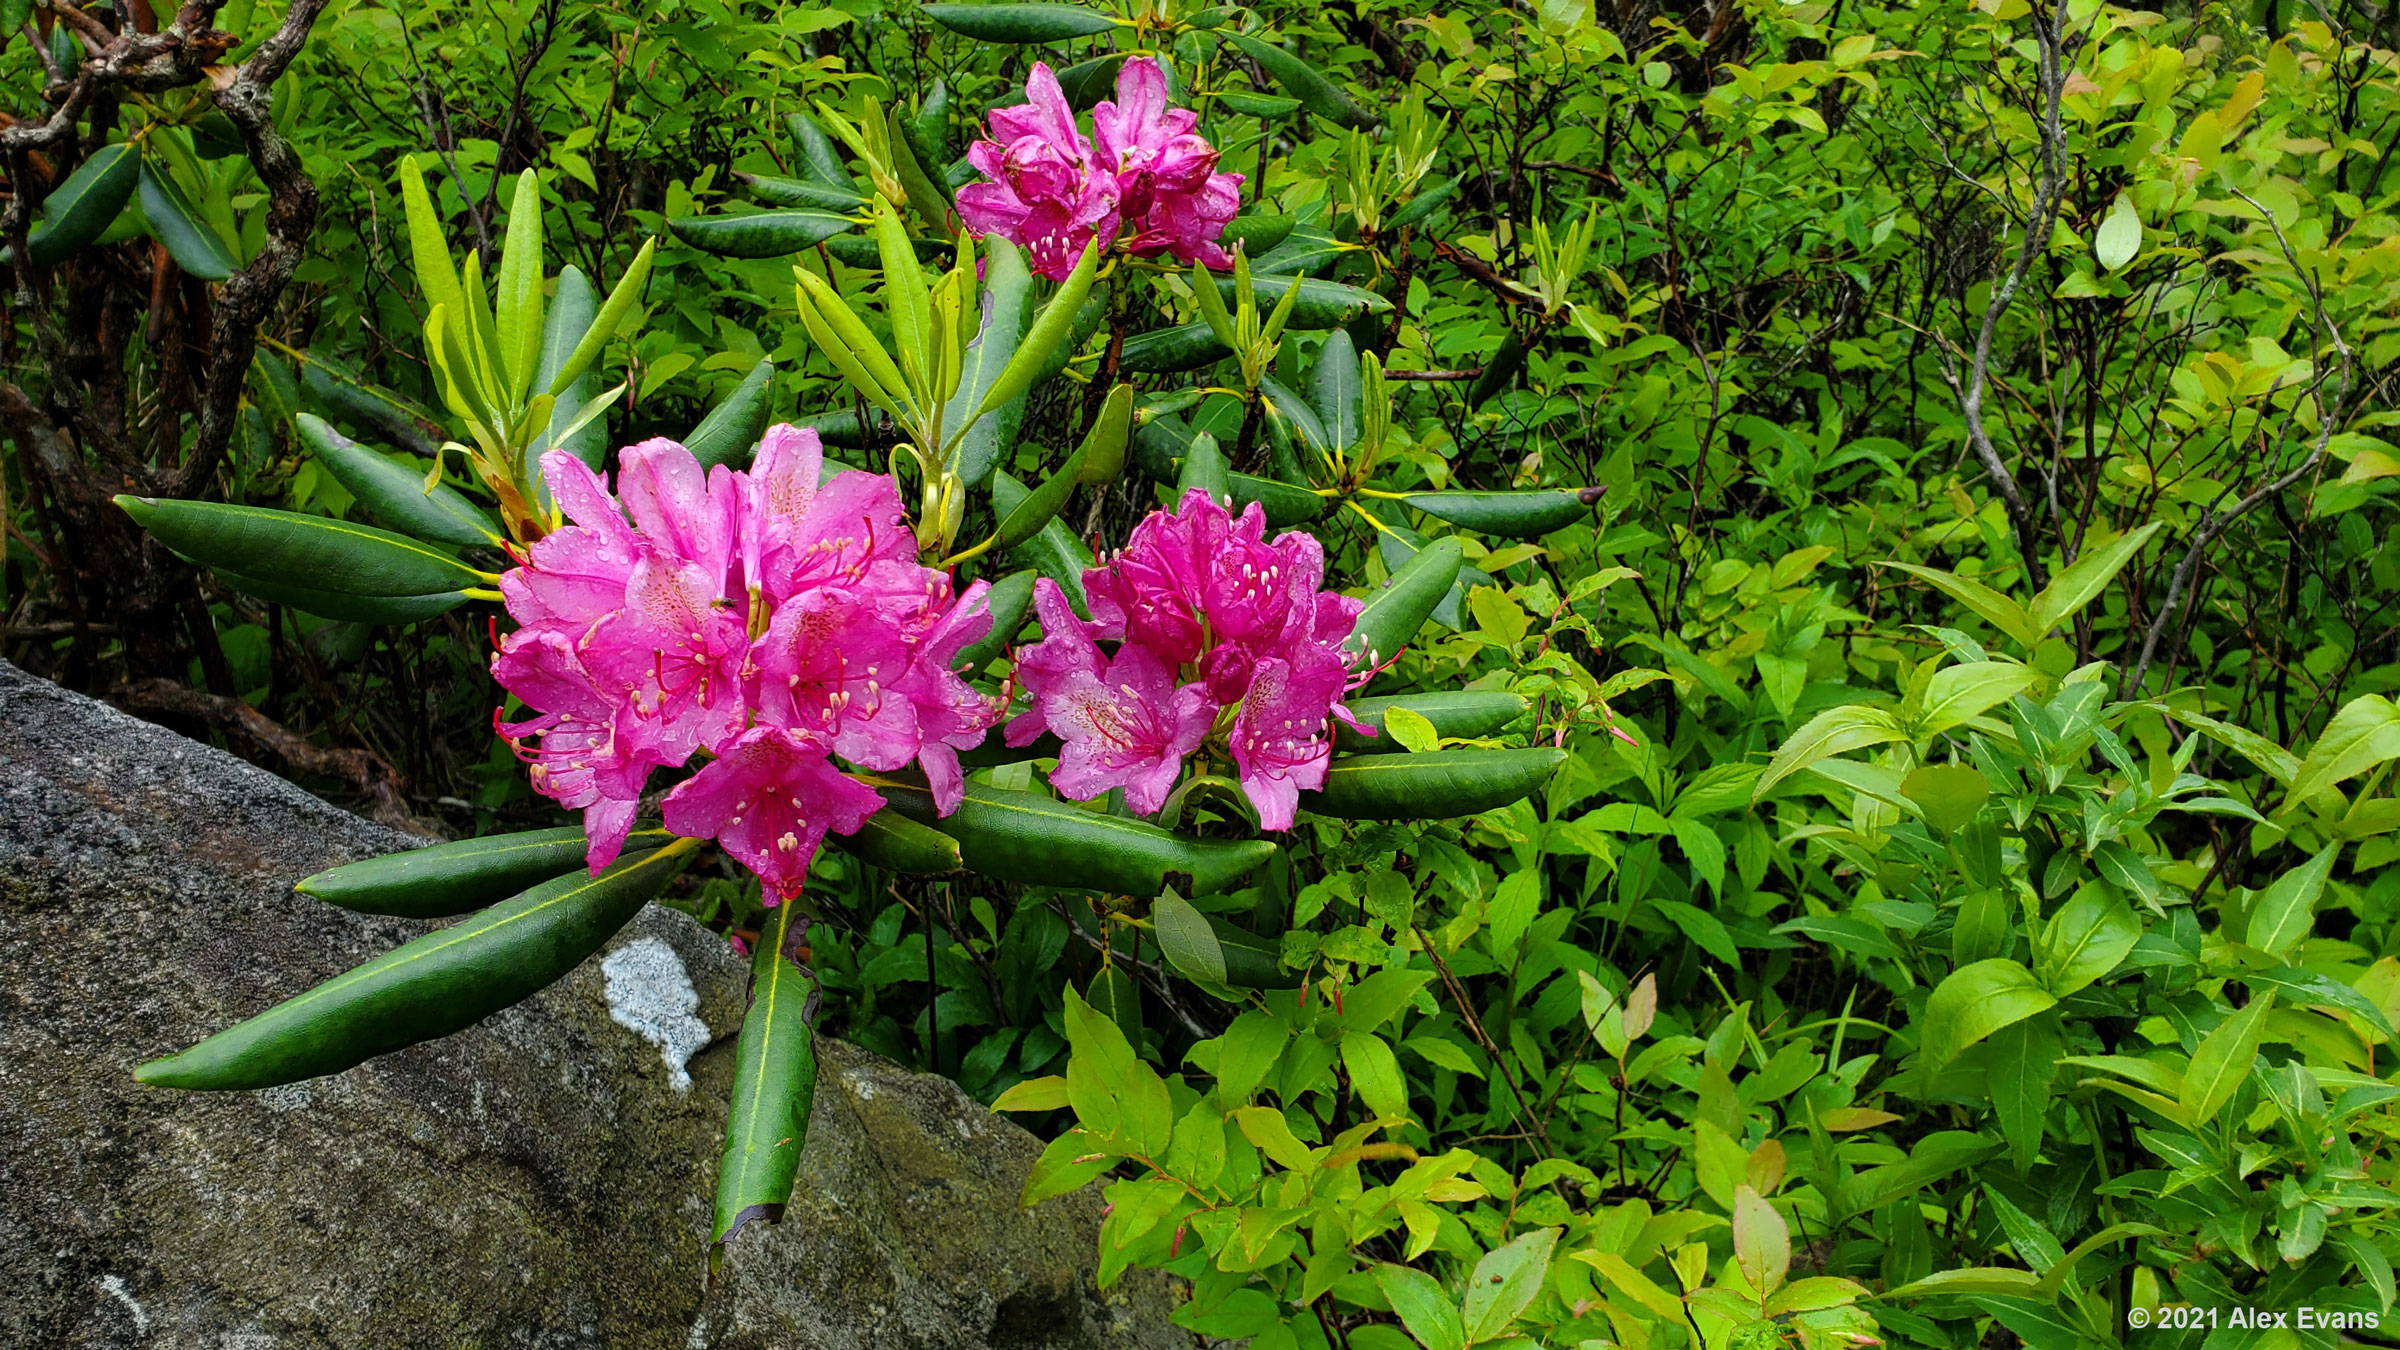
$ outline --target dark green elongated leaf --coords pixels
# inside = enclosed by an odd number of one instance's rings
[[[412,401],[370,383],[344,361],[311,350],[299,354],[300,384],[310,402],[364,427],[372,428],[397,448],[430,460],[438,448],[425,432],[425,427],[442,425],[431,413]]]
[[[1196,489],[1204,491],[1210,499],[1222,503],[1230,498],[1229,470],[1214,436],[1204,432],[1195,435],[1182,460],[1175,494],[1179,501],[1186,493]]]
[[[838,145],[806,111],[795,111],[787,114],[786,123],[797,152],[796,163],[802,173],[830,186],[855,190],[856,182]]]
[[[1380,125],[1380,118],[1361,108],[1338,85],[1311,64],[1274,45],[1243,34],[1220,31],[1217,36],[1257,62],[1286,91],[1311,111],[1344,127],[1364,130]]]
[[[1109,32],[1120,22],[1112,16],[1075,5],[1056,3],[937,3],[924,6],[924,14],[951,30],[985,42],[1013,44],[1046,43]]]
[[[1016,548],[1055,520],[1076,486],[1084,457],[1080,449],[1004,516],[998,527],[999,547],[1005,550]]]
[[[1238,245],[1248,257],[1256,260],[1266,256],[1295,231],[1296,219],[1287,215],[1257,213],[1240,215],[1226,225],[1220,237],[1220,245],[1230,252]]]
[[[1338,330],[1328,335],[1313,373],[1310,392],[1311,402],[1330,448],[1344,451],[1359,440],[1363,426],[1362,406],[1363,384],[1361,362],[1349,333]]]
[[[1141,374],[1170,374],[1200,369],[1232,354],[1205,322],[1137,334],[1128,338],[1120,352],[1120,371]]]
[[[1226,967],[1225,983],[1235,988],[1282,989],[1297,988],[1302,982],[1302,973],[1285,969],[1281,962],[1281,942],[1277,939],[1259,936],[1216,915],[1208,915],[1207,919],[1216,936]]]
[[[1276,480],[1247,474],[1228,474],[1227,480],[1228,489],[1236,511],[1254,501],[1260,503],[1267,523],[1271,528],[1282,529],[1303,524],[1321,518],[1327,507],[1327,499],[1305,488]]]
[[[973,749],[958,752],[962,767],[972,769],[1014,764],[1042,758],[1057,759],[1063,751],[1063,743],[1054,734],[1044,733],[1025,746],[1012,748],[997,734],[987,736],[983,744]]]
[[[182,192],[171,179],[145,162],[140,166],[138,189],[144,217],[152,234],[184,271],[209,282],[223,282],[240,266],[238,261],[215,230],[197,218]]]
[[[1398,706],[1427,718],[1438,734],[1447,737],[1477,737],[1493,732],[1515,720],[1527,708],[1523,697],[1503,691],[1453,690],[1354,700],[1345,705],[1355,720],[1381,731],[1385,713]],[[1335,746],[1338,751],[1370,750],[1395,752],[1399,749],[1386,735],[1371,739],[1337,721],[1335,728]]]
[[[1373,661],[1382,662],[1408,644],[1459,578],[1464,548],[1456,538],[1445,538],[1422,547],[1391,576],[1384,589],[1370,597],[1344,650],[1363,652]]]
[[[858,449],[868,445],[870,438],[854,411],[842,411],[803,416],[792,419],[796,427],[817,431],[824,445],[837,448]]]
[[[850,835],[828,834],[828,841],[843,852],[888,871],[922,875],[937,875],[960,871],[964,867],[956,840],[896,813],[879,811],[867,819],[860,830]]]
[[[377,1055],[450,1034],[539,991],[575,968],[619,929],[679,870],[689,849],[672,847],[620,861],[596,878],[579,872],[554,879],[451,927],[426,935],[173,1056],[140,1065],[134,1077],[151,1085],[206,1090],[256,1089],[338,1072]]]
[[[857,222],[846,216],[820,210],[789,208],[752,213],[704,216],[668,220],[669,229],[684,242],[714,255],[745,259],[774,258],[796,253],[854,228]]]
[[[1220,105],[1228,111],[1241,115],[1266,120],[1278,120],[1300,110],[1304,106],[1298,99],[1282,96],[1240,92],[1226,92],[1217,95]]]
[[[1270,377],[1261,377],[1259,391],[1264,410],[1269,416],[1281,421],[1313,452],[1333,449],[1331,434],[1310,402]],[[1346,341],[1347,335],[1337,329],[1327,344],[1339,339]]]
[[[598,314],[601,301],[597,289],[579,268],[569,265],[561,268],[545,319],[542,348],[534,388],[547,390]],[[608,448],[606,420],[594,418],[561,440],[560,435],[587,404],[601,392],[600,371],[589,368],[558,396],[551,422],[542,437],[530,449],[529,477],[534,480],[538,500],[545,510],[550,506],[547,483],[539,473],[539,455],[551,448],[563,448],[596,471],[603,466]]]
[[[1362,314],[1389,312],[1392,303],[1383,296],[1363,288],[1312,277],[1300,277],[1253,272],[1252,287],[1260,313],[1270,314],[1297,282],[1297,291],[1286,327],[1295,331],[1315,331],[1337,328]],[[1222,274],[1217,279],[1218,289],[1230,309],[1236,302],[1235,280]]]
[[[945,426],[961,426],[979,406],[1021,344],[1032,315],[1033,283],[1023,252],[995,234],[984,241],[985,263],[978,337],[963,350],[959,384],[944,412]],[[1026,404],[1022,394],[967,426],[956,450],[955,470],[962,481],[972,484],[984,483],[1006,450],[1014,447]]]
[[[966,867],[995,879],[1153,897],[1170,885],[1185,894],[1204,895],[1224,890],[1272,857],[1276,846],[1269,840],[1217,841],[1187,837],[1146,823],[1101,814],[1035,794],[1003,790],[969,780],[961,807],[948,818],[937,818],[930,795],[915,787],[883,786],[881,791],[894,810],[958,839]]]
[[[1331,762],[1323,789],[1301,795],[1301,808],[1318,814],[1350,819],[1445,819],[1474,814],[1518,801],[1545,782],[1565,758],[1565,751],[1546,747],[1529,749],[1457,749],[1418,754],[1406,753],[1337,757]]]
[[[1401,500],[1409,506],[1463,528],[1514,539],[1536,539],[1587,516],[1598,501],[1604,487],[1507,492],[1450,491],[1409,494]]]
[[[771,388],[774,366],[771,359],[761,359],[742,380],[682,441],[704,467],[724,464],[739,466],[748,464],[766,430],[771,412]]]
[[[1476,407],[1508,389],[1524,366],[1526,351],[1522,338],[1512,329],[1505,337],[1493,357],[1486,362],[1483,372],[1471,387],[1467,399],[1468,406]]]
[[[1544,784],[1568,754],[1564,749],[1437,749],[1429,754],[1357,754],[1335,758],[1318,793],[1301,793],[1302,809],[1344,819],[1453,819],[1506,806]]]
[[[1178,473],[1180,461],[1187,449],[1194,433],[1182,417],[1170,412],[1161,412],[1142,421],[1138,416],[1130,451],[1130,463],[1136,471],[1158,482],[1172,482]]]
[[[948,113],[951,97],[946,81],[937,75],[922,99],[917,113],[910,121],[911,142],[923,165],[929,171],[941,166],[948,137]]]
[[[503,539],[487,514],[450,486],[438,482],[430,494],[425,489],[425,474],[398,464],[375,451],[352,442],[316,416],[302,412],[292,421],[316,460],[379,519],[412,537],[461,546],[497,545]]]
[[[1059,585],[1079,617],[1089,617],[1082,573],[1093,565],[1092,553],[1055,516],[1030,538],[1007,552],[1014,561],[1029,564]],[[995,512],[1005,519],[1031,495],[1021,482],[1003,471],[994,472],[992,494]]]
[[[1013,573],[993,584],[987,595],[988,612],[991,616],[991,628],[985,637],[961,651],[959,662],[977,672],[1005,652],[1023,629],[1030,607],[1038,570],[1028,568]]]
[[[1078,111],[1088,111],[1100,100],[1111,96],[1118,69],[1129,56],[1129,52],[1112,52],[1072,65],[1057,73],[1062,92],[1072,108]]]
[[[881,271],[882,261],[877,240],[862,234],[851,233],[836,235],[823,241],[824,251],[843,264],[865,270]],[[954,244],[926,237],[915,237],[910,242],[919,261],[925,263],[938,263],[951,256]]]
[[[96,240],[116,221],[135,192],[140,174],[140,157],[131,144],[118,142],[100,148],[44,199],[42,227],[28,237],[28,260],[37,266],[54,266]]]
[[[400,596],[370,596],[331,592],[250,577],[219,567],[214,569],[219,580],[233,589],[322,618],[372,624],[407,624],[431,618],[464,604],[470,597],[459,591]]]
[[[812,1021],[820,995],[815,978],[794,959],[807,921],[795,919],[796,906],[786,903],[771,913],[753,956],[748,1005],[735,1051],[735,1079],[719,1173],[709,1254],[712,1276],[720,1264],[725,1243],[751,1221],[779,1222],[788,1201],[807,1135],[817,1074]]]
[[[1452,178],[1434,185],[1423,187],[1385,222],[1383,229],[1387,234],[1419,223],[1429,217],[1455,194],[1463,180]]]
[[[1169,888],[1156,899],[1151,910],[1152,928],[1167,961],[1180,972],[1193,979],[1222,984],[1227,980],[1227,958],[1212,926],[1198,909]]]
[[[582,827],[564,827],[488,836],[388,854],[320,872],[295,884],[298,892],[352,911],[424,919],[450,917],[493,904],[539,883],[584,868],[588,845]],[[636,830],[627,841],[628,850],[638,852],[663,846],[674,838],[662,829]]]
[[[223,112],[209,111],[190,127],[197,156],[206,159],[220,159],[244,153],[244,145],[239,128]]]
[[[211,566],[221,566],[259,580],[345,594],[369,596],[421,596],[482,584],[484,576],[427,544],[363,524],[255,507],[120,495],[114,501],[149,532],[180,555]]]
[[[914,119],[905,115],[896,102],[887,112],[886,120],[893,166],[911,206],[934,228],[943,230],[953,209],[951,193],[946,183],[935,179],[933,172],[939,168],[929,148],[920,144]]]
[[[1124,468],[1132,429],[1134,388],[1121,382],[1112,388],[1079,452],[1078,481],[1090,486],[1104,486],[1117,478]]]
[[[1251,265],[1254,276],[1312,277],[1341,259],[1344,255],[1358,251],[1358,245],[1343,242],[1319,228],[1310,227],[1295,230],[1267,253],[1253,255]],[[1281,288],[1276,289],[1276,298],[1280,300]]]
[[[801,179],[791,179],[736,171],[732,176],[761,200],[773,206],[792,208],[804,208],[850,214],[864,207],[867,198],[854,188]]]

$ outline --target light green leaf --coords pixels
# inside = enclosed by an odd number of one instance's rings
[[[2030,611],[2036,628],[2044,635],[2063,624],[2099,594],[2136,555],[2149,539],[2165,526],[2164,521],[2155,521],[2116,538],[2103,547],[2087,550],[2071,565],[2057,574],[2033,600]]]
[[[1359,1098],[1376,1117],[1399,1121],[1410,1116],[1407,1087],[1392,1049],[1381,1037],[1371,1034],[1345,1035],[1340,1043],[1340,1055]]]
[[[2109,885],[2086,882],[2045,926],[2039,952],[2046,987],[2053,996],[2064,998],[2114,970],[2139,939],[2142,927],[2126,902]]]
[[[1466,1341],[1459,1311],[1439,1282],[1425,1272],[1410,1267],[1387,1263],[1375,1267],[1374,1282],[1408,1331],[1425,1350],[1463,1350]]]
[[[1171,888],[1162,892],[1152,905],[1152,920],[1156,936],[1167,959],[1177,970],[1194,979],[1222,984],[1226,977],[1225,955],[1215,932],[1201,912]]]
[[[2284,874],[2262,892],[2253,903],[2245,936],[2247,945],[2280,957],[2287,954],[2313,929],[2315,910],[2341,846],[2337,843],[2325,848],[2305,863]]]
[[[1752,791],[1753,804],[1763,799],[1768,791],[1781,780],[1824,759],[1856,749],[1907,739],[1887,710],[1857,703],[1829,709],[1810,719],[1778,749]]]
[[[2022,605],[1979,582],[1936,569],[1910,564],[1894,562],[1888,565],[1917,577],[1957,600],[2029,651],[2041,642],[2044,632]]]
[[[1924,708],[1915,729],[1919,738],[1931,737],[1957,726],[2028,689],[2043,677],[2034,667],[2008,662],[1986,661],[1949,666],[1935,673],[1928,685]]]
[[[1560,1228],[1544,1228],[1526,1234],[1484,1256],[1475,1268],[1463,1304],[1463,1319],[1470,1343],[1491,1340],[1505,1333],[1543,1289]]]
[[[2211,1031],[2194,1052],[2182,1083],[2180,1102],[2194,1121],[2210,1121],[2227,1105],[2252,1070],[2265,1029],[2266,1016],[2276,1002],[2274,990],[2260,991],[2249,1004]]]
[[[1383,729],[1403,748],[1412,752],[1429,752],[1438,748],[1440,737],[1432,722],[1422,714],[1406,707],[1394,706],[1386,712],[1383,721]]]
[[[2005,958],[1992,958],[1963,966],[1948,975],[1929,998],[1920,1025],[1920,1050],[1929,1069],[1939,1069],[1969,1047],[2001,1028],[2054,1006],[2056,1000],[2021,963]]]
[[[2335,715],[2299,767],[2292,780],[2287,805],[2304,803],[2343,781],[2400,756],[2400,705],[2382,695],[2366,694],[2344,705]]]
[[[2113,272],[2122,268],[2138,255],[2142,240],[2142,223],[2129,194],[2120,191],[2116,197],[2113,206],[2096,231],[2093,243],[2094,255],[2103,267]]]

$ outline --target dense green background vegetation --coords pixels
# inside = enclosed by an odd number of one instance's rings
[[[1143,907],[982,881],[906,881],[828,854],[808,895],[832,1032],[943,1073],[1058,1139],[1035,1192],[1113,1173],[1102,1269],[1164,1264],[1193,1280],[1190,1325],[1271,1345],[1857,1344],[2327,1343],[2325,1330],[2129,1330],[2129,1315],[2179,1303],[2391,1315],[2392,1023],[2400,1020],[2400,709],[2391,381],[2400,347],[2399,7],[1777,4],[1358,4],[1214,15],[1323,69],[1385,124],[1355,131],[1294,105],[1253,59],[1152,16],[1248,205],[1333,237],[1322,274],[1383,294],[1389,313],[1284,342],[1273,378],[1311,390],[1326,343],[1377,353],[1393,374],[1383,487],[1606,485],[1599,513],[1530,544],[1467,533],[1473,581],[1371,692],[1464,685],[1522,692],[1533,709],[1494,739],[1574,752],[1534,799],[1450,825],[1302,824],[1269,876],[1199,906],[1273,937],[1304,990],[1224,998],[1164,963]],[[908,2],[327,5],[245,142],[186,81],[85,107],[81,144],[34,153],[22,137],[72,70],[78,24],[43,2],[1,55],[14,245],[49,186],[132,128],[174,149],[183,194],[236,262],[292,241],[291,273],[228,356],[241,282],[211,292],[142,237],[101,242],[62,267],[10,264],[0,613],[9,660],[226,739],[344,799],[453,835],[551,820],[490,728],[484,607],[398,628],[326,621],[238,593],[142,539],[102,505],[125,486],[345,515],[358,509],[289,423],[312,410],[393,451],[425,453],[442,433],[366,418],[324,373],[336,367],[433,408],[395,169],[425,153],[451,245],[497,247],[521,169],[539,170],[550,257],[609,285],[656,238],[644,315],[608,358],[633,386],[607,417],[609,444],[685,432],[767,358],[778,419],[843,411],[850,395],[795,319],[788,258],[726,260],[679,241],[667,221],[746,207],[740,176],[794,173],[788,111],[898,99],[941,155],[958,154],[1038,55],[1067,66],[1113,39],[1006,47],[951,33]],[[1011,467],[1031,480],[1076,436],[1105,328],[1031,408]],[[1356,586],[1378,582],[1431,521],[1396,507],[1314,526]],[[1070,504],[1080,534],[1112,546],[1160,488],[1134,475]],[[720,927],[755,929],[757,888],[728,866],[681,899]],[[215,16],[248,56],[284,15],[238,0]],[[1146,395],[1241,383],[1233,362],[1135,379]],[[1244,389],[1180,414],[1237,444]],[[288,143],[317,200],[305,221],[267,143]],[[1195,321],[1171,286],[1133,330]],[[846,293],[871,294],[875,269],[819,258]],[[230,360],[239,403],[217,428],[209,385]]]

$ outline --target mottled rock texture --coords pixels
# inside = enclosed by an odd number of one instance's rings
[[[262,1350],[506,1347],[1147,1347],[1191,1344],[1167,1322],[1169,1288],[1134,1277],[1104,1296],[1091,1281],[1099,1202],[1089,1191],[1024,1212],[1014,1202],[1039,1145],[939,1080],[826,1040],[813,1128],[787,1219],[740,1236],[712,1293],[702,1257],[744,980],[739,959],[682,914],[651,906],[610,947],[650,944],[615,966],[617,1017],[599,958],[540,996],[462,1033],[326,1078],[262,1092],[196,1094],[138,1087],[130,1071],[416,935],[427,925],[350,914],[292,894],[292,881],[328,866],[414,844],[227,755],[0,665],[0,1347]],[[670,1059],[700,1042],[680,1091]]]

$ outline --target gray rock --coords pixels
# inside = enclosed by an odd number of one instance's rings
[[[1190,1345],[1166,1319],[1173,1297],[1163,1277],[1132,1278],[1104,1296],[1092,1283],[1100,1200],[1088,1191],[1025,1212],[1014,1203],[1039,1143],[937,1079],[828,1039],[799,1185],[784,1223],[738,1236],[713,1294],[702,1256],[742,998],[742,963],[686,915],[651,906],[603,954],[542,995],[462,1033],[325,1078],[261,1092],[184,1093],[135,1085],[136,1063],[185,1046],[423,931],[426,925],[346,913],[292,894],[290,882],[315,870],[417,842],[339,811],[270,774],[0,664],[0,1346],[378,1350],[399,1347],[1093,1347]]]

